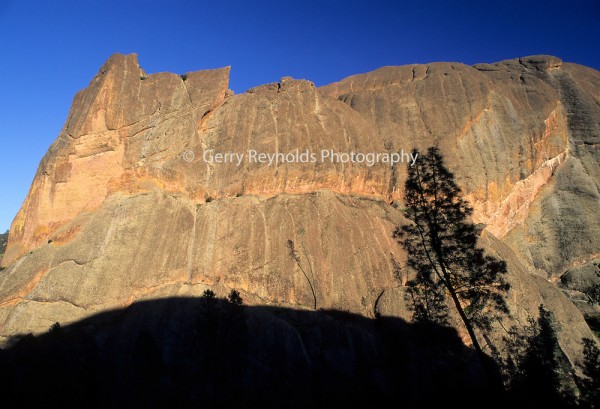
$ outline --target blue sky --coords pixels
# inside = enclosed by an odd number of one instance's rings
[[[563,59],[600,69],[600,2],[591,0],[466,2],[454,1],[302,1],[109,1],[50,1],[0,0],[0,231],[7,230],[28,191],[40,160],[63,126],[74,94],[88,84],[105,60],[113,53],[138,53],[140,65],[149,73],[166,71],[178,73],[232,65],[230,88],[239,93],[260,84],[276,81],[283,75],[309,79],[321,85],[386,65],[452,61],[468,63],[490,62],[532,54],[553,54]]]

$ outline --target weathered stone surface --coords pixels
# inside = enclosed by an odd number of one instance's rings
[[[506,336],[506,329],[512,326],[525,325],[530,318],[538,319],[538,305],[543,304],[554,313],[557,321],[562,327],[558,333],[559,343],[573,364],[578,358],[582,352],[581,337],[592,338],[593,334],[586,323],[581,311],[553,284],[542,278],[529,272],[511,248],[488,232],[484,231],[481,237],[479,245],[489,254],[506,261],[508,270],[507,280],[511,287],[507,299],[511,317],[503,319],[501,325],[496,322],[490,337],[497,345],[501,345],[502,336]],[[394,316],[409,320],[411,315],[404,287],[397,286],[387,290],[382,294],[377,303],[377,308],[380,314]],[[450,308],[451,320],[463,338],[464,342],[469,343],[468,336],[461,323],[459,316]]]
[[[600,84],[600,76],[597,71],[572,64],[564,64],[560,70],[556,70],[549,80],[558,89],[567,117],[569,136],[569,152],[564,164],[558,167],[552,180],[540,193],[530,208],[530,215],[527,222],[516,228],[506,237],[507,241],[534,267],[545,271],[555,280],[570,268],[589,261],[600,253],[597,238],[600,232],[600,157],[598,149],[600,138],[600,109],[598,91]]]
[[[403,221],[401,206],[405,165],[316,162],[312,163],[206,163],[202,156],[208,152],[319,152],[323,149],[341,152],[387,152],[439,145],[475,210],[474,220],[487,225],[481,243],[508,261],[514,292],[510,306],[518,320],[535,311],[541,301],[556,309],[563,331],[561,343],[572,360],[582,349],[575,336],[592,336],[577,308],[546,278],[557,278],[568,269],[598,256],[599,250],[600,172],[598,151],[600,73],[544,55],[470,67],[457,63],[386,67],[317,89],[310,81],[287,78],[234,96],[228,89],[228,68],[190,73],[183,76],[166,73],[146,75],[138,65],[136,55],[111,57],[86,89],[77,94],[63,130],[42,161],[26,201],[12,225],[0,279],[0,337],[22,332],[46,330],[53,322],[73,321],[101,310],[129,305],[135,300],[177,295],[197,295],[210,286],[221,295],[236,287],[248,302],[309,308],[314,304],[313,286],[318,308],[336,308],[370,316],[377,312],[406,317],[401,285],[393,275],[396,264],[404,271],[405,254],[391,237],[394,226]],[[301,269],[288,255],[287,240],[293,240],[301,261]]]
[[[427,66],[386,67],[367,74],[354,76],[323,88],[324,93],[336,96],[373,121],[384,138],[392,138],[394,144],[424,147],[437,143],[442,149],[449,165],[455,172],[475,210],[474,221],[487,224],[486,230],[505,240],[516,252],[528,270],[555,281],[572,266],[579,265],[598,255],[600,245],[596,238],[600,233],[599,155],[600,117],[598,90],[600,86],[600,75],[597,71],[548,56],[533,56],[491,64],[480,64],[470,67],[458,64],[431,64]]]
[[[600,283],[600,259],[596,258],[582,265],[572,267],[566,273],[562,275],[560,280],[557,284],[571,300],[583,313],[591,327],[597,332],[600,330],[600,306],[595,299]]]
[[[435,144],[440,146],[449,165],[456,174],[476,210],[475,220],[488,224],[488,230],[501,237],[527,218],[529,205],[541,187],[547,183],[556,165],[564,160],[569,146],[566,114],[558,90],[545,80],[543,73],[530,69],[514,60],[493,65],[494,71],[480,70],[460,64],[439,63],[422,66],[385,67],[370,73],[354,76],[323,88],[323,92],[337,97],[374,122],[381,138],[397,148],[417,146],[422,149]],[[531,57],[523,60],[543,61],[545,57]],[[398,169],[401,176],[406,170]]]
[[[229,69],[197,72],[189,75],[189,80],[194,86],[191,94],[184,80],[177,75],[163,73],[146,76],[138,65],[136,55],[126,56],[116,54],[107,61],[87,88],[76,95],[66,123],[59,136],[42,160],[28,196],[11,227],[12,232],[3,265],[7,265],[30,250],[47,241],[50,234],[82,212],[95,210],[109,194],[116,191],[141,189],[140,185],[157,183],[168,189],[181,190],[175,170],[163,170],[158,166],[146,168],[145,163],[166,159],[174,155],[179,159],[179,154],[188,143],[195,140],[196,122],[226,97]]]
[[[181,295],[200,295],[206,288],[213,287],[225,296],[231,289],[238,289],[248,301],[258,304],[282,303],[301,307],[313,305],[311,285],[315,288],[318,307],[343,309],[372,316],[374,301],[381,289],[397,285],[391,272],[392,257],[401,258],[399,246],[391,239],[391,231],[402,218],[397,210],[381,201],[341,196],[325,191],[302,195],[281,195],[270,198],[256,196],[216,199],[208,203],[196,204],[185,196],[166,193],[158,190],[131,195],[113,194],[92,214],[82,215],[54,235],[52,240],[16,262],[3,273],[0,289],[4,301],[1,307],[4,333],[46,330],[53,322],[78,319],[92,312],[129,305],[136,299]],[[287,240],[293,240],[306,276],[288,254]],[[60,239],[72,229],[78,232],[68,243]]]

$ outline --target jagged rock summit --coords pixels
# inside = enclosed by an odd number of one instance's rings
[[[249,303],[339,309],[372,317],[375,312],[407,318],[402,285],[393,275],[398,265],[406,280],[405,253],[392,238],[393,227],[403,221],[401,206],[406,164],[317,161],[264,163],[249,160],[208,163],[206,153],[341,152],[388,153],[438,145],[475,210],[474,221],[486,225],[481,241],[488,251],[508,261],[511,282],[510,309],[516,319],[526,319],[542,302],[554,311],[562,327],[561,344],[572,361],[580,354],[580,337],[592,335],[580,311],[555,283],[563,276],[589,277],[569,282],[570,296],[582,298],[593,277],[600,252],[600,153],[600,72],[548,56],[534,56],[488,64],[437,63],[383,68],[319,88],[309,81],[288,78],[235,95],[228,88],[229,67],[180,75],[165,73],[147,75],[139,66],[136,55],[115,55],[111,56],[88,86],[76,95],[65,126],[41,162],[27,198],[12,225],[0,277],[0,337],[47,330],[54,322],[71,322],[103,310],[127,306],[138,300],[184,295],[198,295],[210,287],[220,295],[237,288]],[[293,240],[302,268],[289,256],[288,241]],[[597,314],[597,308],[586,305],[586,314]]]

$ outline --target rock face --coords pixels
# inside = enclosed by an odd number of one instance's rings
[[[310,81],[287,78],[235,95],[228,89],[228,68],[194,72],[182,76],[166,73],[145,75],[134,55],[112,55],[86,89],[77,94],[63,130],[42,161],[28,196],[13,223],[0,277],[0,335],[44,331],[54,322],[70,322],[103,310],[127,306],[137,300],[180,295],[197,295],[209,287],[221,295],[235,287],[249,303],[341,309],[371,317],[376,312],[406,317],[401,285],[393,274],[398,265],[405,280],[404,252],[391,236],[394,226],[404,220],[400,209],[406,164],[333,163],[329,161],[267,164],[253,162],[207,163],[206,153],[246,153],[250,150],[269,153],[336,152],[387,153],[438,144],[475,211],[474,220],[487,225],[481,244],[508,261],[513,288],[511,310],[523,319],[543,302],[553,307],[563,328],[561,343],[572,361],[580,354],[579,337],[592,336],[580,312],[548,279],[556,280],[566,271],[589,261],[600,254],[600,153],[600,72],[544,55],[472,66],[455,63],[386,67],[317,89]],[[289,255],[288,240],[292,240],[300,260],[299,266]]]

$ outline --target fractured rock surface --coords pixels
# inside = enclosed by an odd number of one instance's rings
[[[251,304],[277,304],[303,308],[317,307],[344,310],[371,317],[375,312],[407,318],[402,285],[394,276],[398,265],[406,280],[405,253],[392,238],[393,227],[402,222],[402,192],[407,165],[319,162],[263,164],[244,160],[238,163],[207,163],[203,159],[207,152],[296,152],[330,150],[338,152],[390,152],[439,145],[475,211],[474,221],[486,225],[481,244],[508,262],[512,286],[511,309],[522,323],[543,302],[553,309],[562,327],[561,344],[572,361],[580,354],[579,338],[592,335],[577,307],[553,284],[565,273],[592,260],[600,255],[600,154],[600,72],[544,55],[472,66],[454,63],[386,67],[319,88],[309,81],[288,78],[235,95],[228,89],[229,68],[192,72],[183,76],[167,73],[147,75],[138,65],[136,55],[113,55],[87,87],[76,95],[65,126],[41,162],[27,199],[13,222],[0,276],[0,336],[45,331],[53,322],[70,322],[109,308],[125,307],[138,300],[180,295],[194,296],[211,287],[220,295],[237,288]],[[300,267],[288,254],[288,239],[293,241],[300,260]]]

